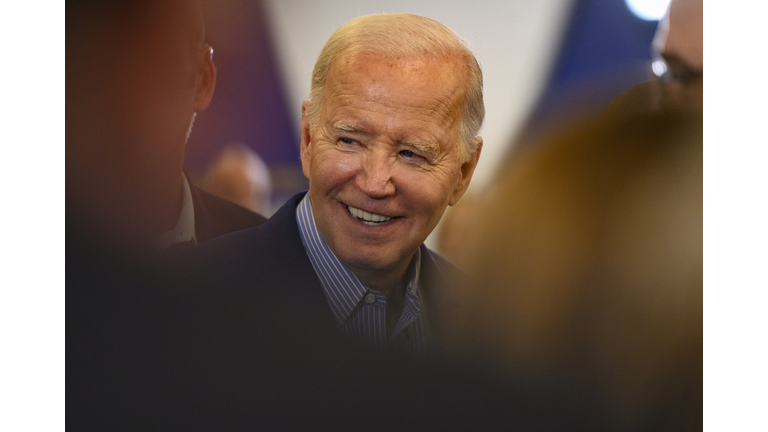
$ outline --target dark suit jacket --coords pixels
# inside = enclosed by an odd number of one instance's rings
[[[521,430],[596,430],[578,427],[554,404],[557,416],[550,415],[554,406],[516,392],[517,386],[500,386],[497,382],[478,379],[472,370],[408,361],[391,352],[374,352],[351,345],[339,332],[321,287],[300,241],[294,210],[302,195],[297,195],[262,226],[225,235],[184,251],[170,261],[183,267],[137,273],[125,261],[119,270],[99,274],[67,272],[66,427],[76,431],[193,430],[312,430],[320,428],[339,431],[380,430],[514,430],[513,424]],[[422,280],[427,303],[445,319],[456,305],[449,282],[461,272],[425,247],[422,251]],[[568,426],[557,429],[541,427],[541,419],[554,419]]]
[[[191,250],[190,259],[184,264],[191,266],[192,274],[196,274],[194,284],[216,285],[222,289],[251,290],[255,288],[272,293],[278,293],[288,301],[324,311],[322,319],[332,325],[335,320],[325,298],[323,289],[302,244],[295,216],[296,207],[306,193],[301,193],[291,198],[262,226],[232,233],[210,241]],[[422,256],[420,284],[430,316],[431,324],[438,332],[459,308],[457,297],[457,282],[464,279],[464,272],[422,244]]]
[[[196,186],[190,180],[189,184],[194,207],[195,227],[198,242],[204,242],[231,232],[237,231],[261,225],[267,220],[264,216],[204,191]]]

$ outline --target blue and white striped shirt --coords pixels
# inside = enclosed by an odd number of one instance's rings
[[[361,339],[381,348],[398,348],[417,355],[424,354],[429,334],[425,309],[419,291],[419,276],[421,264],[421,251],[417,249],[413,274],[406,288],[406,296],[402,312],[388,341],[386,333],[386,298],[383,293],[366,287],[333,253],[320,234],[315,223],[308,192],[297,207],[296,217],[302,243],[319,279],[329,305],[342,331],[356,339]]]

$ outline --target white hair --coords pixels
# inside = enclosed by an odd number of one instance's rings
[[[464,145],[462,158],[465,163],[477,150],[477,134],[482,125],[485,113],[482,90],[483,84],[482,72],[474,55],[460,36],[450,28],[431,19],[416,15],[404,14],[381,14],[363,16],[350,21],[335,31],[325,45],[315,65],[312,76],[311,91],[307,112],[308,123],[312,129],[322,109],[328,72],[333,61],[344,55],[353,55],[363,53],[379,55],[392,59],[415,58],[438,58],[455,59],[462,63],[466,73],[464,107],[459,126],[460,136]]]

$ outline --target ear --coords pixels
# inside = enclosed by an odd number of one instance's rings
[[[213,54],[213,50],[210,45],[205,44],[197,51],[196,63],[197,67],[196,72],[196,88],[194,106],[194,111],[197,113],[204,111],[208,106],[213,95],[216,83],[216,69],[212,58]]]
[[[468,161],[463,164],[460,169],[460,178],[452,194],[452,195],[448,205],[453,206],[458,203],[460,199],[466,191],[469,185],[480,156],[483,144],[483,138],[478,136],[473,139],[473,141],[477,146],[475,152]]]
[[[311,153],[310,155],[311,138],[309,122],[307,116],[307,112],[309,101],[305,100],[302,104],[302,112],[300,150],[300,156],[302,165],[302,169],[305,176],[308,180],[310,177],[310,165]]]

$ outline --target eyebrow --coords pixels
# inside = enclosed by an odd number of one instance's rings
[[[434,158],[438,157],[440,153],[440,149],[439,146],[434,145],[421,142],[422,141],[414,141],[409,140],[400,142],[404,145],[408,146],[413,147],[419,151],[419,152],[424,153]]]
[[[341,120],[334,123],[333,128],[334,130],[346,132],[351,133],[366,133],[364,129],[358,126],[353,124],[346,121]]]
[[[438,157],[440,153],[440,149],[438,145],[428,144],[420,141],[408,140],[404,140],[399,143],[402,145],[413,147],[418,151],[434,158]],[[356,133],[370,135],[364,128],[343,120],[333,123],[333,130],[351,133]]]

